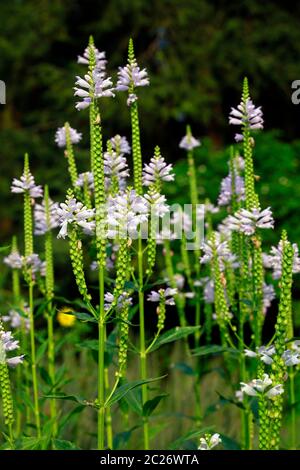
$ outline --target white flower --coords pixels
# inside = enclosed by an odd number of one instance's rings
[[[181,139],[181,140],[179,144],[179,147],[184,149],[188,151],[192,150],[197,147],[201,145],[201,142],[195,138],[193,136],[190,132]]]
[[[210,278],[209,277],[205,277],[201,279],[200,284],[201,285],[204,287],[203,291],[203,295],[205,303],[211,304],[214,303],[215,297],[214,281]]]
[[[215,246],[218,258],[225,261],[230,259],[232,255],[230,251],[229,246],[227,241],[221,241],[220,233],[219,235],[217,232],[216,237]],[[204,254],[200,259],[200,263],[202,264],[206,264],[212,260],[213,256],[213,244],[212,240],[207,240],[207,241],[203,243],[201,248],[204,253]]]
[[[83,229],[85,233],[90,234],[94,233],[95,227],[95,221],[90,219],[94,219],[95,209],[87,209],[81,202],[77,202],[75,198],[67,196],[66,203],[61,203],[57,211],[59,218],[59,225],[61,228],[57,238],[66,238],[68,229],[68,224],[74,224],[79,226]]]
[[[102,97],[113,97],[115,96],[113,92],[114,90],[112,81],[110,77],[106,77],[106,73],[102,71],[99,71],[95,68],[92,73],[85,74],[84,78],[77,76],[74,89],[75,91],[74,96],[77,96],[83,100],[77,102],[75,106],[77,110],[81,110],[86,108],[90,106],[92,99],[98,99]]]
[[[104,153],[104,173],[111,178],[116,177],[118,180],[126,178],[129,176],[129,172],[127,162],[125,157],[119,154],[113,150],[109,151],[109,150]]]
[[[118,91],[126,91],[130,89],[134,89],[135,87],[139,87],[148,86],[150,82],[148,76],[146,69],[141,70],[137,63],[135,59],[123,67],[119,67],[118,74],[118,79],[116,89]]]
[[[119,154],[130,154],[131,150],[131,148],[125,136],[121,136],[117,134],[109,140],[112,146],[112,149],[116,151],[118,155]]]
[[[19,348],[19,341],[14,339],[11,332],[9,331],[4,331],[2,326],[0,323],[0,364],[6,362],[9,366],[13,367],[17,365],[22,362],[23,362],[24,355],[20,356],[11,357],[11,358],[7,357],[7,353],[9,353]]]
[[[13,310],[9,310],[8,314],[3,316],[2,317],[3,322],[8,323],[9,323],[12,328],[15,329],[20,328],[24,326],[26,331],[29,331],[30,327],[30,321],[27,315],[26,317],[20,315],[17,311]],[[26,308],[23,309],[24,313],[28,312]]]
[[[15,251],[13,251],[7,256],[3,260],[6,265],[13,269],[21,269],[23,264],[22,257],[16,249]]]
[[[34,229],[35,235],[43,235],[50,230],[58,227],[58,223],[59,217],[57,211],[58,207],[58,203],[56,203],[49,199],[49,220],[47,220],[46,213],[45,205],[45,201],[42,202],[42,204],[36,204],[34,208],[35,231]]]
[[[230,173],[229,175],[222,180],[221,185],[221,189],[218,200],[218,204],[221,206],[227,205],[231,202],[232,198],[232,177]],[[234,178],[234,185],[235,193],[238,202],[245,199],[245,191],[244,178],[236,174]]]
[[[263,129],[263,115],[261,107],[255,107],[251,99],[249,97],[246,101],[246,103],[242,102],[236,108],[232,108],[229,117],[229,124],[238,125],[242,126],[247,125],[251,129]],[[239,133],[237,136],[239,142],[241,139]]]
[[[119,296],[116,308],[120,311],[124,308],[129,306],[132,305],[132,299],[127,292],[124,292]],[[107,312],[111,307],[114,300],[114,295],[111,293],[106,293],[104,297],[105,301],[104,307]]]
[[[30,196],[33,198],[38,198],[43,196],[43,190],[41,186],[40,185],[36,185],[35,182],[33,175],[29,172],[27,174],[23,174],[19,180],[15,178],[13,179],[11,188],[11,192],[14,193],[23,193],[27,191],[28,191]]]
[[[169,212],[169,207],[166,203],[166,196],[162,195],[157,192],[152,192],[151,193],[147,193],[144,197],[147,202],[148,202],[152,217],[158,217],[162,218],[165,214]]]
[[[130,190],[125,193],[119,193],[114,197],[109,197],[107,209],[108,233],[108,238],[114,238],[118,236],[132,238],[137,236],[139,226],[148,219],[148,204],[145,198],[136,194],[135,190]]]
[[[23,257],[23,264],[26,268],[31,270],[33,276],[38,273],[42,276],[46,275],[45,274],[45,268],[46,264],[40,258],[38,254],[34,253],[26,257]]]
[[[245,356],[254,358],[257,357],[263,362],[268,365],[272,364],[273,362],[272,356],[275,354],[275,349],[273,345],[266,347],[267,346],[262,346],[257,349],[257,352],[252,351],[247,349],[244,350]]]
[[[210,450],[221,443],[222,441],[219,434],[217,433],[216,433],[212,435],[209,434],[205,435],[205,437],[200,438],[200,444],[198,448],[198,450]]]
[[[158,155],[158,154],[151,158],[150,163],[144,165],[142,177],[143,177],[143,186],[149,186],[156,183],[163,181],[169,182],[174,180],[173,168],[171,164],[167,164],[162,156]]]
[[[283,386],[281,384],[277,384],[271,387],[272,381],[268,374],[263,374],[263,379],[254,379],[248,384],[241,382],[241,392],[247,395],[252,396],[256,396],[259,394],[264,393],[268,398],[272,398],[284,392]]]
[[[102,71],[104,71],[106,67],[107,60],[105,58],[106,55],[104,51],[100,51],[93,45],[89,45],[85,50],[83,54],[83,56],[78,56],[78,63],[80,64],[89,65],[90,52],[90,48],[93,48],[95,56],[96,62],[96,66],[97,70]]]
[[[284,393],[284,389],[282,384],[278,384],[270,389],[266,394],[268,398],[272,398]]]
[[[239,231],[249,236],[254,234],[257,228],[261,229],[274,228],[274,220],[270,208],[264,209],[262,211],[254,207],[251,211],[245,209],[241,209],[233,216],[229,216],[227,225],[230,230],[234,230]]]
[[[289,349],[283,352],[282,357],[284,361],[287,366],[292,366],[296,365],[300,363],[300,355],[299,351],[293,351]]]
[[[276,248],[274,245],[271,249],[270,255],[265,255],[265,261],[266,267],[270,267],[273,268],[273,279],[277,279],[281,278],[282,268],[283,246],[283,241],[281,240]],[[300,273],[300,262],[298,246],[294,243],[292,246],[294,255],[293,258],[293,273]]]
[[[275,292],[274,286],[272,285],[263,284],[263,313],[266,314],[267,309],[270,307],[272,302],[275,298],[276,297]]]
[[[66,131],[65,127],[61,127],[57,129],[55,136],[55,142],[58,146],[59,147],[66,147]],[[75,144],[79,143],[83,135],[73,128],[69,126],[70,139],[72,144]]]
[[[93,190],[94,188],[94,177],[92,172],[85,172],[79,174],[77,179],[74,186],[83,187],[85,183],[86,181],[89,188],[89,189]]]
[[[166,289],[161,289],[160,288],[158,292],[154,291],[151,291],[151,292],[148,296],[147,300],[151,302],[162,302],[166,304],[167,305],[175,305],[175,302],[174,297],[178,292],[177,288],[168,288]]]

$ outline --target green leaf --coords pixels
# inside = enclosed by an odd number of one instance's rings
[[[81,312],[71,311],[73,312],[69,312],[73,315],[78,319],[83,322],[88,322],[97,323],[97,321],[95,317],[90,314],[89,314],[85,312]]]
[[[124,400],[127,404],[134,412],[140,416],[144,415],[143,414],[143,411],[142,396],[140,387],[135,389],[131,390],[125,395]]]
[[[44,340],[39,346],[36,353],[36,362],[38,363],[44,356],[47,350],[48,342],[47,340]]]
[[[116,449],[121,449],[125,448],[128,443],[133,431],[138,428],[139,428],[139,426],[135,426],[130,429],[130,430],[118,433],[114,436],[113,443],[113,448]]]
[[[52,440],[55,450],[78,450],[78,447],[74,446],[76,445],[70,441],[58,439],[54,439]]]
[[[5,253],[8,252],[8,251],[11,247],[11,245],[6,245],[8,246],[4,246],[0,247],[0,253],[4,253],[3,252]]]
[[[44,367],[40,367],[39,370],[41,377],[46,384],[50,386],[53,386],[53,384],[48,372]]]
[[[157,395],[157,396],[150,400],[144,403],[143,408],[143,415],[144,417],[148,417],[151,415],[162,399],[169,395],[169,394],[164,393],[164,394]]]
[[[199,330],[200,327],[196,326],[192,326],[194,327],[176,327],[168,331],[160,336],[150,349],[149,352],[151,352],[157,350],[161,345],[176,341],[183,338],[187,337],[189,335],[194,333]]]
[[[241,448],[238,442],[225,435],[221,434],[222,444],[225,450],[241,450]]]
[[[193,356],[204,356],[212,354],[220,354],[224,352],[239,353],[237,349],[225,347],[218,345],[204,345],[206,346],[201,346],[193,350],[192,353]]]
[[[77,417],[85,408],[85,406],[83,405],[78,405],[75,409],[71,410],[68,414],[63,416],[60,420],[59,426],[59,430],[62,431],[63,429],[69,421]]]
[[[80,404],[84,406],[90,406],[95,407],[95,406],[94,402],[89,402],[83,398],[76,395],[68,395],[62,392],[58,392],[54,394],[44,395],[44,398],[51,398],[64,400],[68,401],[72,401]]]
[[[212,427],[208,427],[200,429],[189,431],[188,433],[176,440],[168,446],[168,449],[173,450],[178,450],[182,449],[187,441],[189,441],[193,440],[206,433],[212,431]]]
[[[115,403],[116,403],[124,397],[129,391],[146,384],[154,382],[162,379],[167,376],[162,376],[160,377],[151,379],[141,380],[132,381],[124,384],[117,388],[113,395],[111,397],[106,403],[105,406],[107,407],[111,406]]]
[[[98,340],[94,339],[90,340],[85,340],[81,341],[75,345],[78,347],[81,348],[88,349],[96,351],[98,351]]]
[[[245,409],[245,407],[242,402],[239,402],[233,399],[225,397],[217,391],[216,393],[217,393],[220,399],[221,403],[221,404],[225,404],[229,403],[234,405],[241,409]]]

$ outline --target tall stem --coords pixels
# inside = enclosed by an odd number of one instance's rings
[[[35,338],[34,316],[33,309],[34,309],[33,302],[33,285],[31,281],[29,284],[29,308],[30,330],[31,357],[32,377],[33,385],[34,405],[34,409],[35,421],[37,432],[37,436],[41,438],[40,416],[39,405],[38,390],[38,386],[36,366],[36,361]]]
[[[147,360],[145,338],[145,328],[144,305],[143,278],[143,253],[142,240],[139,236],[138,243],[138,265],[139,287],[139,291],[138,295],[139,301],[139,313],[140,335],[140,375],[142,380],[145,380],[147,377]],[[149,450],[149,426],[147,417],[143,417],[144,450]],[[142,385],[142,399],[143,405],[147,402],[148,398],[148,393],[147,384]]]
[[[53,386],[52,393],[55,393],[55,387],[54,389],[55,379],[55,356],[54,341],[53,324],[52,307],[50,304],[48,307],[47,323],[48,333],[48,371],[51,382]],[[57,434],[57,422],[56,417],[57,413],[56,404],[56,400],[51,398],[50,403],[50,413],[52,424],[52,435],[54,438]]]
[[[112,419],[110,406],[106,406],[106,428],[107,446],[109,449],[113,449],[113,438],[112,423]],[[105,377],[105,389],[106,399],[109,393],[109,376],[108,367],[105,367],[104,371]]]
[[[99,266],[99,308],[98,331],[99,348],[98,349],[98,402],[99,406],[98,415],[98,450],[104,450],[105,446],[104,442],[105,428],[105,409],[104,405],[105,401],[105,375],[104,360],[105,346],[106,328],[105,323],[104,300],[104,271],[103,266]]]
[[[292,450],[296,450],[296,411],[295,402],[296,404],[295,395],[294,372],[294,371],[291,371],[289,375],[289,383],[291,414],[290,430],[291,436],[291,448]]]

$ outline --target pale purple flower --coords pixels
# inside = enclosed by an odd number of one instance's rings
[[[149,186],[153,184],[159,183],[163,181],[169,182],[174,180],[173,168],[171,164],[167,164],[162,156],[156,156],[152,157],[149,164],[145,164],[143,170],[143,186]]]
[[[97,70],[102,71],[104,71],[106,67],[107,60],[105,58],[106,54],[104,51],[100,51],[93,45],[89,45],[84,51],[83,55],[82,56],[78,56],[78,61],[76,61],[80,64],[89,65],[90,52],[90,48],[93,48],[95,55],[96,62],[96,66]]]
[[[194,136],[190,133],[186,134],[181,140],[179,144],[179,147],[184,149],[188,151],[192,150],[197,147],[201,145],[201,141],[193,137]]]
[[[66,129],[65,127],[61,127],[57,129],[55,136],[55,142],[58,146],[59,147],[66,147]],[[79,133],[78,131],[71,127],[69,127],[70,139],[72,144],[76,144],[79,143],[82,137],[82,133]]]
[[[218,200],[218,205],[222,206],[230,204],[232,197],[232,177],[230,173],[229,175],[222,180],[221,185],[221,189]],[[238,202],[245,200],[245,189],[244,178],[236,174],[234,178],[234,187],[236,198]]]
[[[281,240],[276,248],[274,245],[271,249],[270,255],[265,255],[265,259],[264,257],[266,267],[270,267],[273,268],[273,279],[277,279],[281,278],[282,269],[283,247],[283,241]],[[294,255],[293,258],[293,265],[292,269],[294,274],[299,273],[300,271],[300,265],[299,250],[297,244],[293,243],[292,246]]]
[[[20,328],[24,326],[26,331],[28,332],[30,328],[30,321],[28,317],[29,316],[21,316],[16,310],[10,309],[7,315],[2,316],[2,321],[10,324],[11,328],[16,329]],[[27,311],[28,309],[24,307],[23,311],[28,315]]]
[[[213,304],[215,299],[215,294],[214,283],[213,279],[212,279],[208,277],[205,277],[201,279],[201,284],[203,287],[203,295],[205,303],[209,304]]]
[[[3,260],[6,265],[13,269],[21,269],[23,264],[22,257],[19,253],[18,250],[14,250],[16,251],[13,251],[7,256]]]
[[[148,296],[147,300],[151,302],[162,302],[166,304],[167,305],[175,305],[174,295],[175,296],[176,296],[178,292],[177,288],[170,288],[170,287],[166,289],[160,289],[157,291],[151,291],[151,292]]]
[[[287,366],[291,366],[298,365],[300,362],[300,355],[299,351],[294,351],[289,349],[283,352],[282,357],[284,361]]]
[[[23,174],[20,178],[20,180],[14,178],[12,183],[11,190],[12,193],[24,193],[28,191],[31,198],[39,198],[43,196],[43,191],[42,186],[38,185],[35,184],[35,181],[33,176],[29,171],[27,175]]]
[[[10,357],[7,356],[7,354],[19,348],[19,341],[14,339],[11,332],[9,331],[4,331],[1,324],[0,325],[0,363],[4,363],[6,362],[9,366],[13,367],[23,362],[24,355],[20,356]]]
[[[135,59],[123,67],[119,67],[118,73],[118,77],[116,89],[118,91],[123,91],[132,90],[137,87],[149,86],[149,78],[146,69],[140,69]]]
[[[149,212],[151,212],[151,216],[153,217],[157,217],[162,218],[165,214],[169,213],[170,208],[166,202],[166,196],[162,195],[157,192],[152,192],[154,193],[146,193],[144,196],[145,200],[148,202],[149,206]]]
[[[263,287],[263,313],[266,314],[267,310],[271,305],[272,302],[275,298],[275,290],[273,285],[271,283],[270,285],[264,284]]]
[[[89,188],[89,189],[93,190],[94,188],[94,177],[92,172],[85,172],[79,174],[77,179],[75,183],[75,186],[79,187],[83,187],[85,183],[86,182]]]
[[[246,103],[242,102],[236,108],[232,108],[229,117],[229,124],[237,125],[242,126],[246,126],[253,130],[258,129],[263,129],[263,115],[261,107],[255,107],[251,99],[249,97],[246,101]]]
[[[116,177],[118,181],[123,179],[129,177],[129,171],[127,162],[125,157],[119,154],[113,150],[109,150],[104,153],[104,174],[110,178]]]
[[[174,233],[180,237],[182,232],[182,231],[186,234],[191,232],[192,228],[192,221],[191,217],[188,213],[184,211],[180,208],[173,213],[171,221],[174,226]]]
[[[38,273],[42,276],[46,275],[45,274],[45,262],[43,262],[40,258],[38,254],[34,253],[24,258],[23,259],[23,263],[26,268],[31,270],[31,271],[33,275]]]
[[[119,311],[132,305],[132,299],[127,292],[123,292],[118,298],[118,299],[116,307],[118,311]],[[106,293],[104,296],[105,303],[103,308],[107,311],[110,309],[115,298],[113,294],[111,293]]]
[[[75,106],[77,110],[81,110],[86,108],[90,106],[92,99],[98,99],[102,97],[113,97],[115,96],[113,92],[114,90],[112,81],[110,77],[106,77],[106,73],[98,70],[94,69],[92,73],[85,74],[84,78],[77,76],[74,89],[75,91],[74,96],[78,96],[82,101],[77,102]]]
[[[272,356],[275,354],[275,347],[273,345],[266,347],[267,346],[262,346],[258,348],[257,347],[257,352],[256,352],[246,349],[244,351],[246,357],[257,358],[258,358],[263,362],[268,365],[272,364],[273,362]]]
[[[92,234],[95,230],[95,223],[94,219],[95,211],[94,209],[87,209],[81,202],[77,202],[75,198],[68,196],[65,203],[61,203],[57,211],[59,218],[59,225],[61,228],[57,237],[58,238],[65,238],[68,234],[68,224],[73,224],[78,226],[82,228],[86,234]]]
[[[136,194],[135,190],[130,190],[124,193],[118,193],[115,197],[110,196],[108,200],[107,211],[108,233],[107,232],[108,238],[113,238],[120,236],[121,238],[126,237],[132,238],[137,236],[139,226],[148,219],[148,204],[144,197]]]
[[[112,149],[116,151],[118,155],[119,154],[130,154],[131,150],[131,148],[126,137],[125,136],[121,136],[117,134],[108,141],[112,144]]]
[[[227,241],[221,241],[221,238],[217,232],[215,243],[216,252],[218,257],[218,258],[224,261],[228,260],[231,258],[232,254],[230,251],[229,246]],[[200,259],[200,263],[202,264],[206,264],[210,262],[212,260],[213,256],[213,244],[212,240],[208,240],[202,244],[202,250],[204,254]]]
[[[241,209],[236,213],[232,216],[228,217],[228,229],[239,231],[249,236],[254,234],[257,228],[262,229],[274,228],[274,220],[270,208],[265,209],[261,211],[260,209],[254,208],[251,210]]]
[[[49,199],[49,220],[47,220],[45,205],[45,201],[42,202],[42,204],[36,204],[34,208],[35,231],[34,231],[35,235],[43,235],[47,232],[54,228],[58,227],[58,223],[59,217],[57,211],[58,207],[58,203],[56,203]]]

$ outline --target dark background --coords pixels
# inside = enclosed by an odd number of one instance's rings
[[[171,163],[183,158],[185,153],[178,149],[178,143],[185,130],[185,124],[190,123],[196,136],[201,138],[203,144],[197,154],[199,197],[209,196],[214,202],[218,194],[220,181],[227,173],[227,153],[236,129],[228,124],[228,114],[231,106],[237,105],[240,99],[242,79],[246,74],[250,82],[252,97],[257,105],[262,105],[265,118],[265,130],[258,136],[255,151],[255,169],[261,179],[257,185],[264,205],[271,205],[277,220],[276,231],[269,234],[270,242],[277,242],[281,227],[287,228],[293,241],[300,241],[298,200],[300,193],[299,163],[300,145],[298,138],[300,107],[291,103],[291,82],[300,78],[300,4],[288,2],[180,0],[112,0],[106,1],[13,0],[0,2],[0,78],[7,83],[7,104],[0,107],[0,153],[1,161],[0,184],[1,210],[0,225],[1,241],[7,241],[11,235],[21,229],[22,205],[19,197],[10,193],[11,178],[21,175],[23,154],[27,150],[31,157],[31,165],[38,184],[49,183],[52,197],[62,200],[69,183],[65,160],[61,150],[54,146],[54,131],[67,120],[84,135],[83,143],[77,153],[79,171],[87,170],[88,113],[75,111],[73,94],[74,76],[83,72],[83,67],[76,63],[77,55],[82,53],[87,44],[89,34],[93,34],[98,48],[107,52],[108,70],[115,80],[118,65],[126,63],[128,38],[133,37],[139,65],[148,69],[152,86],[140,90],[140,107],[144,160],[149,160],[155,145],[159,144],[167,160]],[[128,109],[123,92],[114,99],[102,100],[104,137],[108,138],[117,133],[130,136]],[[166,188],[172,198],[184,202],[187,184],[185,163],[180,161],[175,169],[178,175],[177,184]]]

